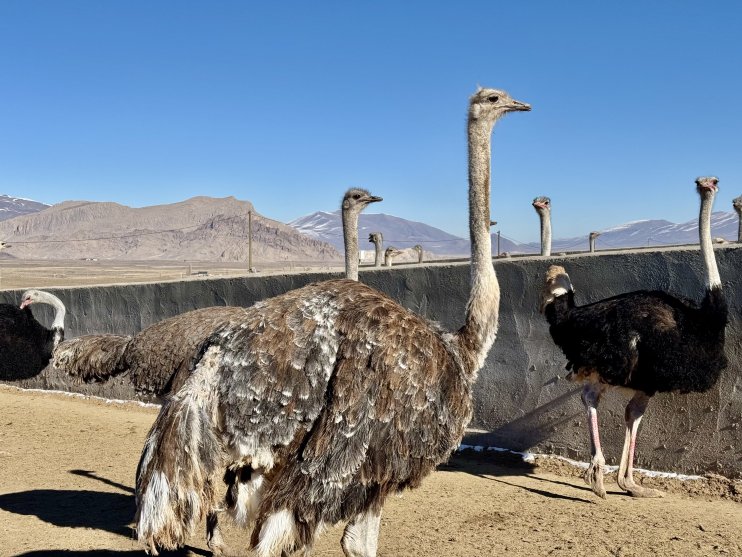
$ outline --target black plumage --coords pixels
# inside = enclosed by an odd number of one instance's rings
[[[678,298],[661,291],[639,291],[623,294],[579,307],[574,304],[574,291],[559,297],[545,308],[545,315],[550,325],[551,336],[567,357],[569,368],[577,375],[597,369],[602,383],[643,391],[650,396],[658,392],[704,392],[714,385],[727,362],[724,350],[724,332],[727,321],[727,306],[721,287],[708,290],[701,304]]]
[[[596,494],[605,498],[603,483],[604,460],[598,432],[597,407],[604,392],[611,387],[620,387],[632,390],[634,394],[626,409],[626,436],[618,473],[618,485],[635,496],[660,496],[660,492],[638,486],[633,479],[633,460],[638,427],[650,398],[658,392],[703,392],[714,386],[727,363],[724,344],[728,312],[713,251],[710,229],[711,209],[718,186],[718,178],[699,178],[696,182],[701,201],[699,221],[699,236],[707,277],[707,287],[702,301],[698,303],[659,291],[639,291],[623,294],[583,306],[576,306],[571,282],[563,267],[551,266],[547,272],[546,282],[542,295],[542,309],[550,325],[550,335],[568,359],[569,379],[584,382],[582,398],[587,410],[591,447],[591,462],[585,477]]]
[[[39,374],[50,361],[54,349],[64,336],[63,320],[65,311],[62,302],[56,297],[46,292],[37,290],[29,290],[22,295],[21,307],[10,304],[0,304],[0,380],[17,380],[32,377]],[[51,304],[56,308],[55,321],[51,328],[45,327],[34,317],[29,306],[34,302]]]

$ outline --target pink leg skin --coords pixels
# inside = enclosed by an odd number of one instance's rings
[[[587,414],[591,448],[591,462],[585,476],[585,480],[595,494],[602,498],[606,498],[606,492],[603,483],[603,468],[605,464],[605,460],[602,451],[599,437],[597,413],[597,408],[600,398],[605,390],[604,386],[597,384],[588,384],[583,389],[582,396],[582,400],[587,410]]]
[[[633,465],[638,428],[649,401],[650,397],[641,392],[636,392],[634,396],[627,405],[625,413],[626,429],[625,441],[618,473],[617,481],[620,487],[634,497],[664,497],[663,493],[657,490],[641,486],[635,483],[633,477]]]

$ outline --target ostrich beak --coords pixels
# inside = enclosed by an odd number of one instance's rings
[[[508,108],[513,111],[531,111],[531,105],[527,103],[524,103],[516,100],[512,100]]]
[[[22,301],[20,305],[20,309],[23,309],[32,303],[31,299],[29,298],[27,298]]]
[[[367,203],[371,203],[383,201],[383,198],[381,197],[369,195],[365,199]]]

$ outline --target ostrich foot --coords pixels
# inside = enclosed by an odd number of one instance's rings
[[[207,546],[212,553],[212,557],[226,557],[232,554],[223,539],[220,530],[218,526],[214,526],[207,531]]]
[[[619,478],[618,483],[620,488],[629,493],[632,497],[645,498],[659,498],[664,497],[664,493],[661,491],[639,485],[634,482],[633,477],[627,477],[623,479]]]
[[[593,460],[585,473],[584,478],[587,483],[595,494],[604,499],[606,498],[606,492],[603,481],[603,465],[604,463],[599,460]]]

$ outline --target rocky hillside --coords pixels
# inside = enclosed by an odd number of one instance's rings
[[[11,245],[4,251],[18,258],[41,259],[83,259],[87,258],[141,260],[155,259],[170,260],[247,261],[247,228],[248,212],[253,210],[253,261],[325,261],[341,259],[341,254],[326,242],[301,235],[291,227],[257,214],[251,203],[231,198],[195,197],[178,203],[137,208],[106,202],[67,201],[50,207],[42,212],[17,217],[0,223],[0,239]]]

